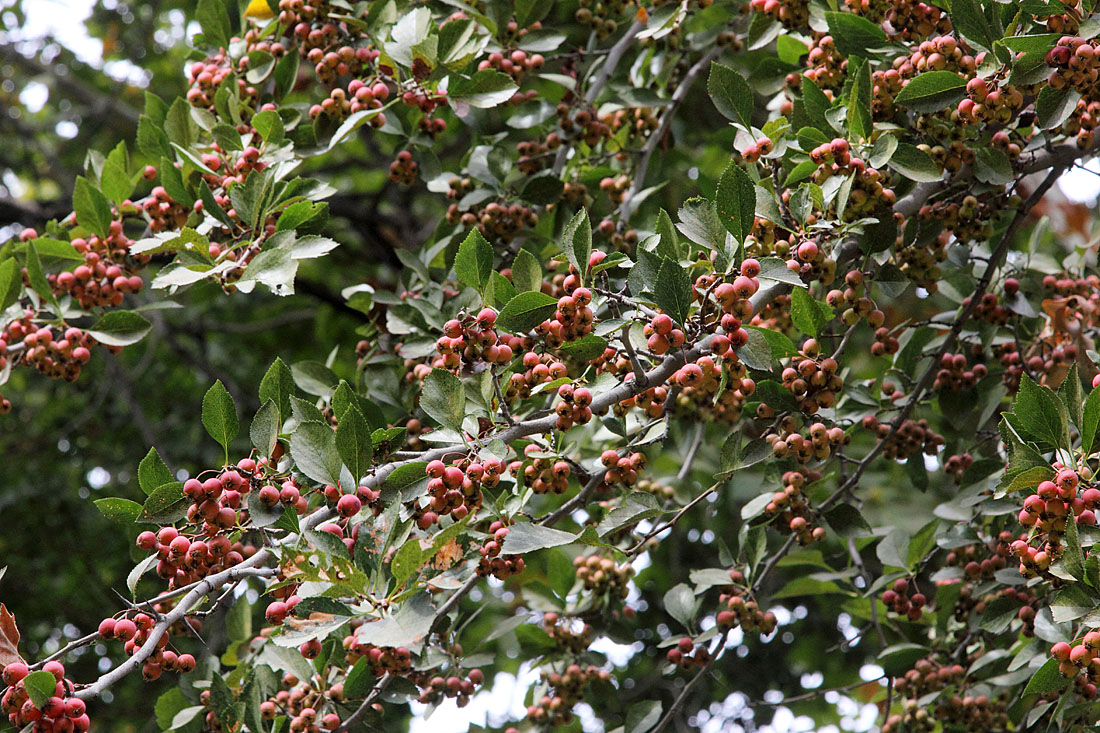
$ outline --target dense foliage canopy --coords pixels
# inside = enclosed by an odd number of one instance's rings
[[[102,64],[26,31],[31,0],[0,8],[0,444],[6,460],[0,487],[0,728],[25,731],[325,731],[466,729],[461,708],[498,709],[470,730],[595,731],[750,730],[793,713],[817,725],[897,731],[1092,730],[1100,717],[1100,526],[1099,281],[1092,209],[1066,203],[1054,183],[1093,156],[1100,117],[1100,15],[1090,2],[965,0],[632,0],[213,0],[96,4],[86,30],[102,44]]]

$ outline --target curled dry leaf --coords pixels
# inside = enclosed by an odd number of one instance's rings
[[[8,610],[4,604],[0,602],[0,668],[10,663],[24,661],[18,651],[18,644],[20,636],[14,615]]]

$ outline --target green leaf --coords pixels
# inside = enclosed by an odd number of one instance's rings
[[[799,275],[787,267],[786,261],[776,257],[768,257],[758,260],[761,268],[758,278],[783,283],[797,287],[806,288],[807,284],[803,282]]]
[[[589,334],[578,339],[566,342],[557,350],[564,355],[577,360],[586,362],[595,359],[604,353],[608,343],[607,339],[593,334]]]
[[[661,258],[654,295],[655,302],[664,312],[673,318],[682,326],[687,320],[692,301],[692,281],[689,273],[679,262],[666,258]]]
[[[1065,407],[1072,423],[1080,428],[1083,421],[1082,405],[1084,398],[1077,364],[1073,363],[1058,389],[1057,394]]]
[[[512,268],[512,281],[517,291],[521,292],[532,291],[541,291],[542,283],[542,270],[538,261],[527,249],[521,249],[514,260]]]
[[[196,10],[196,18],[202,28],[204,39],[207,45],[217,48],[228,46],[231,30],[230,22],[226,5],[220,0],[199,0]]]
[[[1100,388],[1093,388],[1085,401],[1083,412],[1081,430],[1081,448],[1084,455],[1089,455],[1093,452],[1098,426],[1100,422]]]
[[[16,260],[13,258],[9,258],[0,262],[0,311],[5,310],[17,300],[20,294],[22,285],[21,278],[17,279],[16,275],[17,273]]]
[[[471,230],[466,238],[459,247],[455,259],[454,268],[459,281],[473,288],[483,295],[493,271],[493,251],[492,247],[476,228]]]
[[[152,324],[141,314],[133,311],[123,310],[109,312],[95,323],[87,332],[99,342],[109,346],[124,346],[133,344],[141,340],[152,329]]]
[[[627,709],[623,733],[648,733],[660,720],[663,709],[662,702],[658,700],[643,700],[633,704]]]
[[[953,105],[965,96],[966,81],[955,72],[944,70],[924,72],[910,80],[895,98],[895,102],[920,113],[932,113]]]
[[[253,446],[264,456],[271,456],[276,444],[281,423],[279,410],[273,399],[267,399],[257,411],[250,425],[250,439]]]
[[[683,582],[667,590],[663,598],[664,607],[666,611],[686,628],[692,628],[696,609],[696,600],[692,588]]]
[[[1010,161],[1006,154],[996,148],[989,146],[982,146],[976,150],[974,168],[975,176],[979,181],[995,185],[1005,185],[1015,180],[1015,175]]]
[[[357,408],[349,407],[344,411],[339,420],[336,432],[336,447],[344,464],[349,470],[356,482],[366,475],[372,465],[373,449],[370,427],[366,420]]]
[[[303,421],[290,435],[290,454],[300,472],[312,480],[321,484],[336,485],[340,475],[341,457],[336,447],[334,430],[326,423],[317,421]]]
[[[564,191],[564,182],[550,172],[529,177],[523,186],[520,195],[523,200],[540,206],[544,206],[555,203],[561,199]]]
[[[580,274],[580,281],[585,282],[587,278],[590,257],[592,249],[592,232],[587,209],[581,208],[565,226],[562,236],[562,249],[567,259]]]
[[[60,310],[55,296],[46,277],[33,240],[27,243],[26,256],[26,262],[27,276],[31,286],[43,299],[51,304],[55,313]]]
[[[798,348],[789,337],[779,331],[751,326],[744,327],[751,332],[759,333],[767,343],[771,352],[772,357],[776,359],[781,359],[793,356],[799,352]]]
[[[1020,420],[1024,428],[1041,440],[1055,447],[1069,448],[1068,441],[1068,414],[1062,402],[1050,388],[1036,383],[1025,372],[1021,379],[1019,391],[1013,405],[1013,411]]]
[[[157,488],[147,497],[137,521],[147,523],[171,523],[183,517],[185,513],[185,504],[189,501],[182,492],[183,483],[174,481]]]
[[[390,564],[390,571],[398,588],[426,562],[431,554],[421,548],[420,540],[416,538],[411,538],[404,543],[394,556]]]
[[[169,107],[164,124],[164,128],[173,147],[184,155],[189,161],[194,162],[199,169],[209,173],[209,170],[192,149],[190,148],[195,139],[195,123],[191,113],[192,106],[182,97],[177,97]]]
[[[747,81],[737,71],[716,62],[712,62],[708,78],[707,87],[711,99],[717,109],[728,119],[741,125],[748,131],[752,129],[751,120],[754,103],[754,95]]]
[[[225,450],[227,457],[230,444],[239,431],[239,423],[233,399],[219,379],[206,393],[203,398],[201,420],[207,431]]]
[[[952,0],[950,8],[950,19],[956,31],[970,41],[987,51],[992,50],[993,44],[997,38],[985,17],[982,6],[977,0]]]
[[[743,242],[751,231],[754,223],[756,201],[755,186],[745,171],[736,162],[731,162],[724,171],[718,183],[716,194],[716,210],[722,223],[738,242]]]
[[[96,187],[85,178],[81,176],[76,179],[73,196],[73,207],[79,225],[104,238],[107,236],[113,216],[109,201]]]
[[[104,164],[100,177],[100,184],[103,193],[109,199],[120,205],[124,200],[128,199],[133,190],[133,181],[120,164],[113,160],[107,160]]]
[[[328,399],[333,393],[335,386],[340,380],[330,368],[318,361],[305,360],[297,362],[291,366],[290,370],[295,384],[304,391],[309,394]]]
[[[852,81],[848,102],[847,124],[851,140],[869,140],[873,132],[872,91],[872,83],[870,65],[865,59],[849,60],[849,74]]]
[[[465,413],[465,404],[466,400],[464,386],[458,378],[446,370],[436,368],[424,380],[420,401],[420,406],[426,414],[443,426],[460,432]]]
[[[290,398],[294,391],[294,382],[292,372],[282,359],[277,357],[265,374],[261,381],[259,388],[259,398],[262,403],[272,399],[278,408],[281,420],[284,420],[291,416]]]
[[[531,523],[522,523],[511,526],[500,551],[504,554],[515,555],[522,555],[542,549],[569,544],[576,539],[575,534]]]
[[[655,229],[660,239],[656,249],[656,254],[676,260],[680,259],[681,255],[678,236],[671,218],[665,209],[661,208],[658,213],[655,225]]]
[[[124,526],[132,525],[140,517],[142,506],[136,502],[120,498],[107,498],[93,501],[95,505],[106,518]]]
[[[146,495],[150,495],[157,488],[174,480],[174,476],[159,455],[155,448],[151,448],[139,464],[138,469],[138,478],[139,486]]]
[[[867,56],[870,49],[879,48],[887,44],[887,38],[885,33],[879,25],[863,17],[847,12],[825,11],[825,17],[830,33],[833,37],[837,50],[845,56]]]
[[[1081,97],[1080,93],[1070,87],[1058,89],[1048,85],[1043,85],[1035,101],[1035,109],[1038,123],[1041,128],[1045,130],[1056,128],[1066,121],[1076,109]]]
[[[464,102],[472,107],[481,108],[495,107],[509,100],[516,92],[518,88],[510,76],[494,69],[483,69],[478,71],[471,77],[455,74],[449,76],[448,98],[453,102]]]
[[[820,331],[833,317],[832,309],[827,305],[817,301],[804,289],[796,288],[791,291],[791,316],[793,324],[801,331],[811,336],[816,337]]]
[[[1075,517],[1071,511],[1067,517],[1065,536],[1066,546],[1063,554],[1062,561],[1067,571],[1080,581],[1084,578],[1084,556],[1078,534]]]
[[[938,182],[942,177],[942,172],[930,156],[914,146],[906,143],[899,143],[888,164],[893,169],[905,177],[917,182]]]
[[[54,696],[56,690],[57,680],[50,671],[37,671],[26,676],[23,681],[24,688],[35,707],[41,709],[50,698]]]
[[[1059,664],[1058,660],[1051,658],[1046,661],[1035,673],[1029,681],[1023,692],[1024,695],[1037,694],[1044,694],[1062,690],[1070,684],[1071,680],[1062,676],[1058,670]]]
[[[551,317],[557,308],[557,299],[538,291],[528,291],[519,293],[506,304],[499,314],[496,324],[497,328],[513,333],[524,333],[534,328],[544,321]]]

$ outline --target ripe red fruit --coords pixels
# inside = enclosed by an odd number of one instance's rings
[[[26,677],[29,673],[29,669],[26,664],[19,662],[14,662],[5,666],[2,675],[3,682],[9,686],[13,686]]]
[[[137,630],[136,625],[131,619],[121,619],[116,622],[114,631],[115,637],[121,641],[128,641],[134,637]]]
[[[60,662],[55,660],[46,663],[43,667],[43,671],[50,672],[59,683],[65,678],[65,666]]]
[[[287,605],[281,601],[274,601],[266,608],[265,617],[270,623],[277,624],[281,623],[287,616],[289,612]]]
[[[362,507],[362,503],[358,497],[352,494],[348,494],[341,497],[337,504],[336,508],[339,515],[343,517],[351,517],[358,513]]]
[[[181,673],[188,673],[193,671],[196,666],[196,661],[191,654],[182,654],[177,657],[175,665],[177,670]]]
[[[65,716],[71,718],[77,718],[83,715],[86,709],[86,704],[81,698],[69,698],[65,700]]]
[[[315,639],[312,639],[298,646],[300,653],[307,659],[315,659],[321,653],[321,644],[319,640]]]
[[[112,639],[115,635],[116,620],[113,618],[107,618],[102,620],[98,628],[98,632],[101,637],[105,639]]]

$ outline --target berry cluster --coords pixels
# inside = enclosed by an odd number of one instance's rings
[[[887,608],[900,615],[907,616],[910,621],[919,621],[923,614],[923,609],[927,603],[927,597],[919,590],[914,579],[900,578],[894,582],[892,587],[883,593],[882,600]]]
[[[82,733],[90,729],[90,721],[84,701],[73,696],[74,687],[72,681],[66,678],[64,665],[58,661],[50,661],[43,666],[43,670],[52,674],[57,682],[53,693],[40,707],[35,705],[24,686],[24,680],[30,673],[29,666],[18,660],[3,667],[2,680],[7,689],[0,699],[0,713],[7,714],[9,723],[17,729],[26,728],[35,731],[74,731]]]
[[[800,544],[804,546],[825,539],[826,531],[824,527],[816,525],[816,516],[807,496],[803,490],[806,486],[820,479],[820,471],[789,471],[783,474],[782,480],[785,485],[783,490],[776,492],[765,507],[765,516],[778,519],[773,526],[779,529],[788,531],[796,536]]]
[[[928,421],[924,419],[917,420],[905,419],[894,434],[890,436],[890,423],[880,423],[875,416],[870,415],[863,418],[861,423],[864,428],[875,433],[880,440],[889,438],[882,454],[892,460],[901,460],[922,452],[928,455],[936,455],[937,449],[945,443],[944,437],[930,429]]]
[[[612,598],[626,598],[630,581],[634,574],[634,569],[630,564],[617,565],[613,559],[596,554],[586,556],[578,556],[574,558],[573,562],[578,580],[582,582],[584,590],[599,595],[606,594]]]
[[[491,576],[502,580],[523,571],[525,564],[523,557],[519,555],[501,555],[501,549],[509,531],[502,521],[498,520],[492,523],[489,528],[489,535],[485,543],[479,550],[481,557],[476,571],[479,577]]]

